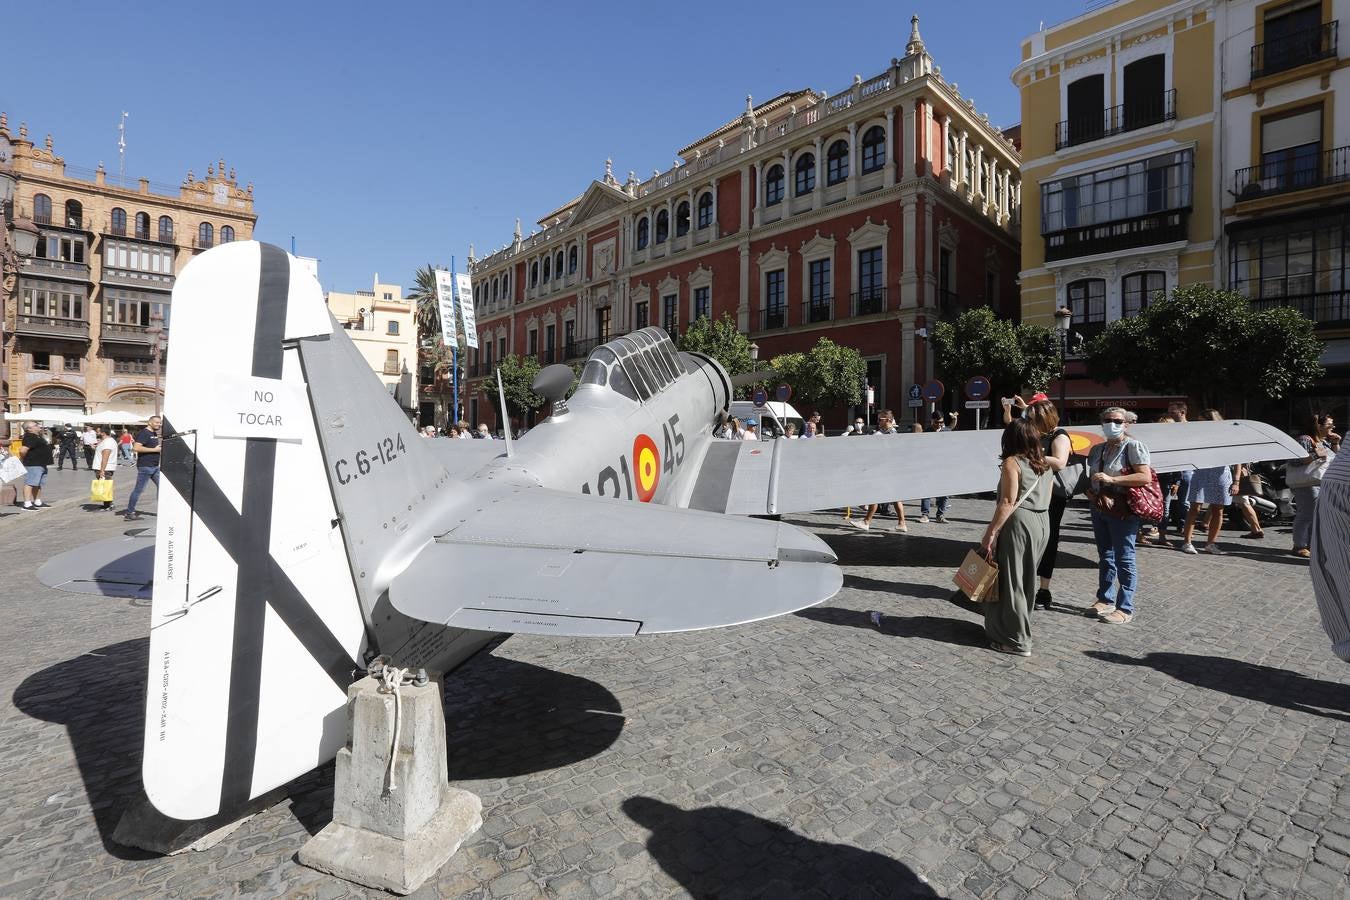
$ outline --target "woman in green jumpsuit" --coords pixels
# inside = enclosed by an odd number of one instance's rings
[[[998,565],[997,600],[984,604],[985,628],[993,650],[1023,657],[1031,656],[1031,611],[1037,587],[1037,567],[1049,541],[1048,512],[1054,480],[1041,450],[1041,435],[1030,421],[1018,418],[1006,427],[1003,435],[998,503],[982,542],[983,553]]]

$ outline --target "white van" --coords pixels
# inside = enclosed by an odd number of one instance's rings
[[[731,401],[729,415],[738,418],[743,422],[748,418],[758,419],[761,439],[771,439],[785,433],[786,424],[793,424],[798,438],[804,433],[804,420],[801,414],[789,403],[770,401],[762,408],[758,408],[750,401]]]

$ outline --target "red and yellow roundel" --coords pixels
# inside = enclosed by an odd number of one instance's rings
[[[1091,448],[1097,444],[1103,443],[1105,439],[1103,434],[1099,432],[1065,429],[1071,441],[1071,453],[1086,456]]]
[[[633,451],[637,497],[641,502],[650,502],[655,495],[659,482],[661,469],[659,453],[653,440],[645,434],[640,434],[635,439]]]

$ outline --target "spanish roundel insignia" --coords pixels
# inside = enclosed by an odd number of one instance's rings
[[[1104,436],[1099,432],[1073,430],[1065,429],[1071,441],[1071,452],[1080,455],[1086,455],[1093,446],[1104,442]]]
[[[635,440],[633,450],[637,490],[637,498],[642,502],[650,502],[654,496],[659,483],[661,467],[659,453],[653,440],[645,434],[639,434]]]

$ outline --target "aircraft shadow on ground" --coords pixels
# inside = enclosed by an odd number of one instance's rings
[[[1229,658],[1185,653],[1156,652],[1137,658],[1106,651],[1084,651],[1089,657],[1123,665],[1146,666],[1190,684],[1285,709],[1350,723],[1350,685],[1316,679],[1291,670],[1255,664]]]
[[[632,820],[650,831],[646,848],[655,861],[694,898],[729,900],[764,897],[782,900],[811,897],[938,897],[937,893],[908,866],[888,856],[845,845],[812,840],[784,826],[748,813],[724,807],[705,807],[687,811],[653,798],[639,796],[626,799],[621,807]]]
[[[491,655],[480,655],[447,678],[445,689],[450,781],[512,777],[567,765],[598,754],[613,744],[624,726],[621,705],[611,692],[590,680]],[[102,842],[108,854],[124,859],[148,859],[155,855],[113,843],[112,835],[124,811],[146,800],[141,778],[142,749],[148,638],[139,638],[103,647],[39,671],[23,681],[12,696],[15,707],[34,718],[65,725]],[[332,816],[333,767],[330,763],[287,785],[299,821],[313,834],[325,826]]]
[[[869,612],[827,606],[810,608],[798,611],[793,615],[825,624],[869,629],[890,637],[915,638],[944,642],[963,647],[982,647],[988,643],[982,623],[964,619],[929,616],[900,616],[882,613],[880,629],[872,624]]]
[[[846,532],[815,532],[838,556],[842,565],[855,566],[906,566],[928,568],[948,568],[954,573],[968,551],[976,546],[976,542],[966,539],[914,533],[916,528],[942,528],[942,526],[911,526],[911,531],[903,535],[882,529],[881,534],[865,533],[851,529]],[[1078,555],[1067,550],[1064,543],[1087,543],[1096,546],[1093,540],[1066,539],[1061,533],[1061,544],[1057,560],[1057,568],[1074,569],[1096,569],[1098,564],[1096,559]]]

